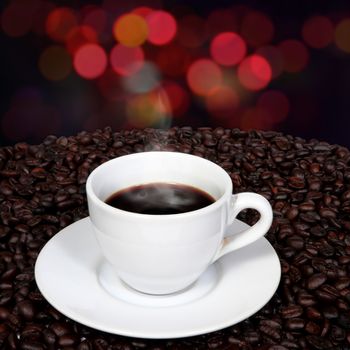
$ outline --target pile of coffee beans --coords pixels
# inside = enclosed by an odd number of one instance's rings
[[[343,147],[313,140],[309,141],[275,132],[244,132],[237,129],[176,127],[168,130],[149,129],[114,132],[109,128],[90,133],[83,132],[73,137],[48,136],[42,144],[34,146],[22,143],[0,149],[0,348],[32,350],[53,349],[105,350],[161,349],[280,350],[294,349],[339,350],[350,349],[350,151]],[[235,192],[254,191],[266,196],[274,209],[274,222],[267,236],[281,259],[282,275],[280,286],[271,300],[262,310],[243,322],[220,331],[196,337],[171,340],[147,340],[111,335],[94,330],[68,319],[48,304],[38,290],[34,279],[33,270],[38,253],[45,243],[62,228],[88,215],[86,202],[85,185],[88,174],[100,164],[112,158],[131,153],[152,150],[180,151],[204,157],[222,166],[230,174]],[[257,219],[255,212],[249,210],[241,214],[241,218],[251,224]]]

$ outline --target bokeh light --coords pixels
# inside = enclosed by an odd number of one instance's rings
[[[346,18],[339,22],[336,27],[335,32],[335,43],[338,48],[347,53],[350,53],[350,39],[349,41],[350,35],[350,18]]]
[[[46,31],[49,37],[54,40],[60,42],[64,42],[69,32],[76,26],[77,26],[78,22],[76,15],[70,8],[64,7],[60,7],[62,8],[57,8],[52,11],[48,16],[46,22]]]
[[[284,65],[282,54],[280,50],[277,47],[268,45],[269,46],[264,46],[257,49],[256,53],[265,58],[269,63],[271,68],[272,74],[272,78],[274,79],[281,75],[283,71]]]
[[[279,44],[279,48],[282,54],[284,63],[284,70],[290,73],[294,73],[302,71],[306,66],[309,60],[309,53],[307,48],[301,41],[293,39],[290,39],[283,41]]]
[[[142,45],[146,40],[149,33],[148,26],[145,19],[139,15],[133,13],[129,13],[122,16],[118,18],[114,24],[113,32],[116,39],[118,41],[125,46],[134,47]]]
[[[204,44],[207,39],[207,34],[206,23],[204,19],[196,15],[187,15],[180,19],[178,25],[178,29],[177,33],[176,38],[179,43],[185,47],[190,48],[197,48]]]
[[[214,89],[210,92],[206,98],[206,106],[208,110],[215,118],[223,120],[224,119],[228,119],[233,117],[236,111],[239,104],[239,98],[237,94],[231,87],[225,86],[221,86]]]
[[[145,6],[140,6],[142,7],[138,7],[132,10],[132,13],[136,14],[144,18],[146,18],[153,10],[152,8]]]
[[[243,19],[241,27],[241,34],[242,36],[250,46],[257,47],[270,43],[273,37],[274,33],[274,27],[272,22],[268,16],[261,12],[252,11],[247,13],[247,14]]]
[[[153,63],[149,62],[145,62],[142,66],[137,72],[130,76],[124,77],[124,85],[127,91],[134,93],[146,93],[151,91],[158,87],[160,83],[160,73],[157,67]]]
[[[121,104],[123,101],[125,93],[121,83],[120,77],[109,67],[97,80],[97,85],[102,96],[107,100],[112,101],[117,101]]]
[[[144,62],[144,53],[141,47],[128,47],[121,44],[117,44],[111,51],[110,56],[110,60],[111,66],[115,72],[123,76],[128,76],[133,74],[140,70]]]
[[[286,119],[290,109],[290,104],[288,99],[286,95],[280,91],[274,90],[270,90],[262,93],[259,97],[257,103],[257,107],[265,111],[267,115],[267,119],[272,123],[278,123]]]
[[[161,92],[161,90],[157,90],[145,94],[135,95],[130,97],[127,101],[126,109],[128,121],[132,127],[136,127],[140,128],[161,126],[169,124],[171,117],[168,112],[169,108],[169,102],[166,94]]]
[[[88,43],[97,43],[98,39],[97,38],[97,34],[94,29],[89,26],[85,25],[81,25],[83,26],[78,26],[73,28],[67,35],[65,40],[67,49],[71,54],[73,54],[82,46]]]
[[[146,18],[149,30],[148,37],[149,42],[155,45],[163,45],[169,43],[175,36],[177,30],[177,26],[175,18],[168,12],[159,10],[160,11],[152,11]]]
[[[192,91],[197,94],[203,96],[207,95],[215,88],[221,85],[222,81],[222,73],[220,67],[213,61],[209,59],[199,59],[192,63],[187,72],[187,82]]]
[[[189,66],[191,62],[191,56],[188,50],[176,43],[172,42],[170,44],[160,47],[156,55],[155,60],[161,72],[168,76],[173,77],[180,77],[184,75]]]
[[[86,26],[88,26],[92,28],[97,33],[103,33],[105,30],[108,22],[108,18],[107,14],[105,10],[96,6],[91,6],[90,4],[91,7],[86,13],[83,19],[82,23]]]
[[[248,107],[242,114],[239,127],[243,130],[250,130],[254,129],[267,130],[271,129],[273,126],[269,118],[268,112],[258,107]]]
[[[238,34],[231,32],[226,32],[218,35],[212,40],[210,48],[211,55],[216,62],[222,65],[227,66],[232,66],[238,64],[244,57],[246,53],[246,45],[242,38]]]
[[[255,54],[245,58],[240,64],[238,68],[238,77],[240,82],[246,89],[254,91],[262,89],[268,85],[271,79],[272,73],[271,68],[269,64],[266,59],[259,55]]]
[[[333,25],[331,21],[328,17],[317,15],[319,16],[314,16],[308,19],[304,24],[302,28],[302,36],[304,41],[311,47],[319,49],[328,46],[333,40],[334,34],[334,30]]]
[[[51,12],[55,9],[55,5],[52,2],[48,1],[41,1],[38,8],[33,15],[31,31],[34,33],[41,36],[46,34],[46,20],[50,12]]]
[[[224,32],[238,32],[238,26],[237,19],[234,12],[227,9],[221,9],[219,10],[215,10],[210,13],[207,20],[207,29],[208,35],[213,36],[219,33]]]
[[[167,95],[169,102],[169,106],[170,108],[169,113],[174,116],[179,117],[185,114],[188,110],[190,103],[190,97],[187,91],[179,84],[172,81],[167,81],[162,84],[162,89]]]
[[[31,3],[20,1],[12,1],[3,11],[1,15],[1,25],[3,30],[8,36],[13,37],[19,37],[23,36],[29,32],[32,26],[33,15],[38,6],[38,0]]]
[[[86,44],[79,48],[76,52],[74,58],[74,67],[77,73],[82,77],[86,79],[94,79],[102,75],[105,70],[107,66],[107,56],[103,48],[96,44]]]
[[[45,49],[41,54],[39,61],[39,69],[42,74],[46,79],[54,81],[59,81],[64,79],[70,74],[72,67],[71,58],[67,51],[61,46],[54,45]]]

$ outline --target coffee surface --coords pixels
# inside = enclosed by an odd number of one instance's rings
[[[107,204],[119,209],[135,213],[159,215],[170,214],[178,214],[198,210],[211,204],[215,201],[213,197],[200,189],[190,186],[182,184],[164,183],[149,183],[151,184],[146,184],[134,186],[121,190],[111,195],[106,201]]]

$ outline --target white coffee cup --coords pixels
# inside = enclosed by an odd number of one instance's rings
[[[211,161],[189,154],[173,152],[143,152],[119,157],[106,162],[95,169],[88,178],[86,187],[90,217],[96,237],[105,258],[113,267],[120,279],[133,288],[144,293],[157,294],[166,294],[179,291],[191,285],[209,266],[223,255],[243,247],[257,240],[267,232],[272,222],[272,210],[268,201],[261,195],[247,192],[232,195],[232,182],[225,170]],[[193,186],[206,192],[214,198],[215,202],[198,210],[177,214],[158,215],[142,214],[121,210],[106,204],[105,200],[117,191],[133,186],[157,182],[175,183]],[[257,209],[261,217],[255,225],[241,233],[229,232],[229,236],[224,237],[228,226],[232,223],[239,212],[247,208]]]

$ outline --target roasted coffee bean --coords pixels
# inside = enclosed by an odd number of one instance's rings
[[[303,329],[305,325],[305,321],[303,319],[299,318],[291,318],[286,321],[285,326],[287,329],[292,331],[297,330]]]
[[[281,309],[281,317],[286,319],[299,317],[300,316],[302,315],[303,311],[302,307],[298,305],[291,305]]]
[[[307,288],[311,290],[315,289],[319,287],[327,280],[327,276],[323,273],[317,273],[319,274],[315,274],[308,278],[307,283],[306,281]]]
[[[242,131],[238,129],[174,127],[167,130],[155,129],[113,131],[109,128],[81,133],[72,137],[48,136],[41,145],[33,146],[21,143],[11,147],[0,148],[0,250],[0,347],[12,349],[77,349],[82,350],[105,349],[225,349],[258,350],[313,349],[345,350],[350,340],[350,237],[347,233],[350,229],[350,153],[346,148],[312,140],[308,141],[277,132],[253,131]],[[43,245],[62,228],[88,215],[85,186],[87,175],[101,163],[118,156],[149,150],[163,150],[184,152],[204,157],[222,166],[230,176],[235,192],[253,191],[263,194],[270,202],[274,211],[274,221],[266,237],[280,255],[282,273],[281,284],[273,298],[262,310],[245,321],[222,331],[191,338],[159,341],[124,338],[103,333],[73,322],[47,304],[34,283],[33,269],[36,258]],[[251,226],[259,218],[248,211],[239,216]]]

